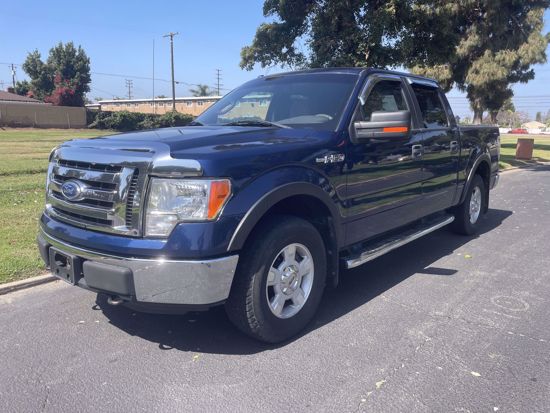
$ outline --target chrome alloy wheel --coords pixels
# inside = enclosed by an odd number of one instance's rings
[[[479,217],[481,210],[482,198],[481,189],[477,185],[473,190],[471,196],[469,208],[470,223],[475,224]]]
[[[267,279],[266,288],[266,296],[269,308],[276,317],[284,319],[292,317],[298,313],[303,307],[307,300],[312,290],[314,274],[314,265],[312,255],[306,246],[298,243],[293,243],[283,248],[277,255],[270,267]]]

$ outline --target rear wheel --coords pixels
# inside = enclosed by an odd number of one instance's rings
[[[453,223],[453,230],[458,233],[466,235],[474,235],[479,229],[484,211],[484,206],[487,205],[487,193],[484,182],[481,176],[476,174],[474,176],[463,203],[458,206],[455,211],[455,220]]]
[[[240,330],[257,339],[267,342],[280,342],[293,336],[304,328],[316,312],[323,292],[326,278],[326,255],[324,243],[319,233],[313,225],[303,219],[291,216],[278,215],[270,219],[257,228],[241,254],[237,271],[230,295],[226,303],[226,310],[231,320]]]

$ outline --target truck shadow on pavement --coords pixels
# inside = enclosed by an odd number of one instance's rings
[[[225,314],[223,307],[217,307],[204,312],[195,312],[182,315],[167,315],[139,313],[121,306],[114,307],[107,304],[105,295],[98,295],[93,309],[103,312],[111,324],[129,334],[158,344],[159,350],[177,350],[191,352],[222,354],[252,354],[284,346],[341,317],[361,306],[415,274],[426,274],[436,276],[453,276],[459,269],[433,267],[433,263],[445,256],[453,254],[456,250],[473,239],[498,227],[512,212],[507,210],[491,209],[484,220],[480,233],[475,237],[459,236],[444,228],[389,253],[371,262],[352,270],[342,270],[340,278],[340,285],[335,289],[327,288],[317,314],[305,331],[287,342],[276,345],[269,345],[258,342],[239,332],[230,322]]]

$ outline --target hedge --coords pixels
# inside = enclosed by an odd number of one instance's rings
[[[88,111],[87,118],[89,128],[104,129],[109,129],[123,131],[128,131],[166,127],[181,126],[185,126],[195,118],[191,115],[178,113],[179,112],[170,112],[160,115],[121,111],[112,112],[110,111],[95,111],[97,112]]]

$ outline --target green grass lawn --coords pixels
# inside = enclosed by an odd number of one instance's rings
[[[48,156],[53,147],[64,141],[74,138],[85,138],[108,134],[113,132],[91,130],[19,129],[0,129],[0,283],[12,281],[37,275],[45,270],[39,256],[35,242],[38,226],[38,219],[44,206],[45,186],[45,174],[47,170]]]
[[[516,145],[518,138],[534,138],[535,142],[533,154],[533,161],[550,161],[550,135],[517,135],[503,134],[501,137],[501,157],[500,168],[505,169],[516,166],[523,166],[531,164],[533,162],[518,160],[515,159]]]

